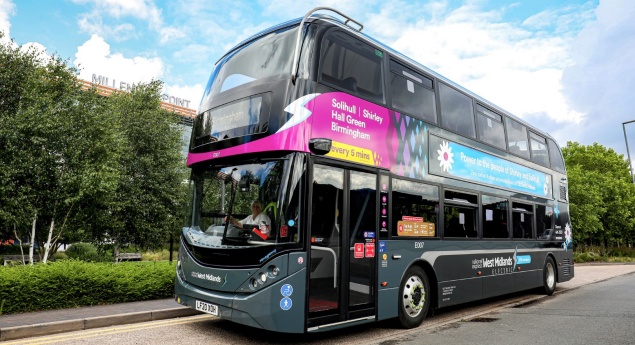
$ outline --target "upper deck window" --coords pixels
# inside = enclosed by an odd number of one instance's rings
[[[439,91],[442,125],[449,130],[470,138],[476,138],[475,131],[473,108],[472,103],[472,99],[466,95],[442,83],[439,83]]]
[[[217,63],[209,79],[203,98],[202,104],[208,103],[212,98],[221,93],[252,82],[279,75],[289,76],[297,32],[297,28],[273,32],[257,39],[231,52]]]
[[[390,64],[391,73],[390,76],[392,103],[392,107],[399,111],[433,123],[437,123],[436,116],[436,110],[435,95],[433,89],[433,83],[432,79],[415,72],[392,60],[391,59]]]
[[[531,160],[536,163],[549,167],[549,159],[547,146],[546,139],[534,133],[530,132],[529,135],[530,139],[531,153]]]
[[[529,153],[527,131],[526,126],[506,116],[507,131],[507,135],[509,147],[509,152],[518,155],[527,159],[529,159]]]
[[[504,150],[506,146],[505,139],[505,133],[502,120],[502,116],[480,105],[477,105],[477,124],[478,138],[482,141]]]
[[[323,41],[321,51],[320,80],[324,82],[346,90],[353,94],[378,103],[384,103],[382,66],[383,52],[378,50],[339,30],[335,30],[328,33]]]
[[[562,173],[565,173],[565,166],[562,155],[560,150],[554,141],[550,139],[548,139],[549,151],[551,166],[553,169]]]

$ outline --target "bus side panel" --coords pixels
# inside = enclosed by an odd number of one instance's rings
[[[536,270],[516,272],[512,274],[514,279],[514,287],[515,287],[514,291],[522,291],[526,290],[542,285],[542,272],[541,268]]]
[[[400,284],[406,270],[418,260],[421,258],[421,249],[415,250],[415,246],[413,241],[394,240],[392,241],[381,241],[380,248],[378,270],[378,297],[377,320],[382,320],[397,317],[400,300],[399,295]],[[381,286],[381,282],[386,282],[386,287]],[[381,242],[385,244],[385,249],[382,249]]]
[[[446,253],[437,257],[434,263],[434,269],[437,273],[439,282],[437,294],[438,298],[438,306],[443,307],[468,302],[482,298],[483,292],[483,280],[472,267],[472,262],[476,259],[476,255],[462,255],[457,250],[457,254]]]
[[[500,295],[502,291],[506,291],[510,290],[510,279],[506,276],[502,276],[489,276],[482,278],[483,282],[483,293],[482,297],[487,298],[496,296]]]
[[[399,295],[399,287],[394,287],[390,288],[380,287],[378,293],[378,301],[377,320],[383,320],[398,317]]]

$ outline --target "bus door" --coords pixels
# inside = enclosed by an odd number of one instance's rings
[[[376,271],[377,201],[375,174],[356,171],[316,164],[313,171],[310,234],[310,264],[308,302],[308,328],[360,319],[375,319]]]

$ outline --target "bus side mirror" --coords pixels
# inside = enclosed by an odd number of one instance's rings
[[[245,192],[249,191],[250,184],[249,179],[248,177],[243,177],[238,181],[238,185],[239,189],[241,192]]]
[[[329,139],[317,138],[313,138],[315,139],[310,139],[309,143],[309,147],[310,151],[316,154],[323,155],[329,153],[331,149],[332,141]]]

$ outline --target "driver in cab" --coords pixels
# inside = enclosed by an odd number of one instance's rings
[[[243,224],[251,224],[258,225],[261,229],[261,231],[264,230],[263,224],[266,228],[266,232],[267,234],[271,224],[271,220],[266,214],[262,213],[263,209],[263,204],[258,200],[254,200],[251,205],[252,214],[240,221],[238,221],[234,218],[230,216],[230,223],[236,227],[243,228]]]

